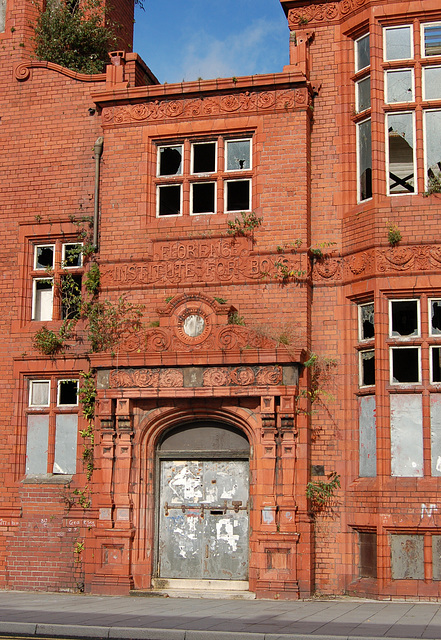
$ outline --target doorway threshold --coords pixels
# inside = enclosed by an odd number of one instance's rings
[[[133,590],[129,593],[134,596],[158,596],[180,598],[235,599],[251,600],[256,598],[255,594],[249,591],[249,585],[248,581],[231,580],[213,580],[179,579],[154,578],[152,581],[152,589],[148,590]]]

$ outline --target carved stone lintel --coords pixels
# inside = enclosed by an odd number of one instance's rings
[[[309,103],[307,98],[302,104],[295,100],[295,91],[291,89],[275,90],[234,93],[227,95],[215,95],[204,98],[187,98],[156,100],[136,104],[104,108],[102,113],[103,125],[115,125],[141,122],[200,118],[218,115],[245,113],[263,113],[289,109],[302,108]]]

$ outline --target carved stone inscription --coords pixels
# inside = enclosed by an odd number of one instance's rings
[[[274,272],[274,256],[263,256],[251,255],[252,241],[247,238],[217,238],[182,241],[169,241],[153,243],[153,248],[148,259],[143,262],[120,263],[107,268],[103,267],[102,284],[107,287],[124,285],[143,286],[158,284],[189,285],[203,282],[212,283],[226,283],[241,280],[259,280],[265,274]],[[293,269],[300,268],[293,255],[289,262]]]

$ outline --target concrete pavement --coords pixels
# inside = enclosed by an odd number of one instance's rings
[[[240,600],[115,596],[99,596],[9,591],[0,591],[0,635],[18,635],[35,637],[82,638],[99,638],[147,640],[352,640],[378,638],[386,638],[390,640],[417,639],[423,638],[441,640],[441,604],[403,601],[399,602],[384,602],[346,598],[299,601]]]

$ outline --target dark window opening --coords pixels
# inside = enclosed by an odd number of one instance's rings
[[[216,169],[216,143],[212,142],[213,143],[202,143],[193,145],[193,173],[205,173],[214,172]]]
[[[372,532],[359,532],[359,576],[362,577],[377,578],[377,534]]]
[[[215,183],[193,183],[192,188],[193,199],[192,206],[192,213],[196,214],[201,213],[215,213]]]
[[[441,347],[432,347],[432,382],[441,382]]]
[[[374,350],[369,350],[371,351],[360,352],[361,360],[361,386],[370,386],[375,384],[375,354]]]
[[[418,335],[418,305],[417,300],[406,300],[404,301],[392,301],[391,305],[392,325],[392,336],[402,336],[400,337],[414,336]]]
[[[64,245],[64,267],[82,267],[82,245],[78,243],[73,244],[68,244]]]
[[[35,269],[49,269],[53,268],[54,264],[54,246],[38,246],[36,249],[36,260]]]
[[[63,380],[59,382],[59,390],[58,405],[78,405],[78,380]]]
[[[181,145],[176,147],[168,147],[160,148],[160,152],[159,175],[163,176],[170,175],[180,175],[182,172],[181,165],[182,167],[182,149]]]
[[[375,334],[374,319],[374,303],[363,305],[360,307],[361,319],[361,340],[366,340],[374,338]]]
[[[418,348],[392,348],[392,374],[393,382],[398,383],[419,383],[419,357]]]
[[[81,292],[82,280],[81,276],[71,276],[70,274],[61,277],[60,285],[61,301],[61,319],[74,319],[79,317],[81,302]]]
[[[435,335],[441,334],[441,300],[431,300],[431,324],[432,334],[437,334]]]
[[[226,211],[248,211],[250,207],[250,180],[242,180],[240,181],[233,181],[227,182],[227,204]]]
[[[181,204],[181,185],[168,185],[159,187],[159,216],[176,215],[180,214]]]

